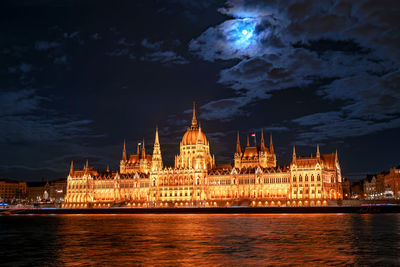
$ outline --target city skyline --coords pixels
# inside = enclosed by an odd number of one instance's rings
[[[81,168],[87,160],[98,169],[119,169],[119,159],[124,139],[128,151],[133,154],[143,137],[148,148],[152,146],[155,129],[158,124],[164,163],[171,167],[179,150],[178,142],[190,121],[191,103],[196,102],[199,118],[210,142],[210,146],[218,164],[233,163],[237,130],[241,133],[243,144],[246,134],[256,133],[258,141],[262,128],[266,136],[272,133],[279,165],[289,165],[294,144],[302,157],[314,154],[318,143],[322,151],[338,151],[344,177],[354,181],[399,165],[400,106],[399,73],[400,63],[397,13],[400,8],[396,1],[377,2],[364,0],[356,3],[340,1],[292,1],[285,4],[280,1],[176,1],[170,2],[148,1],[122,2],[115,6],[105,1],[61,2],[4,1],[1,5],[2,41],[0,45],[0,59],[4,66],[0,71],[0,125],[3,130],[0,134],[0,177],[30,181],[65,177],[72,159]]]

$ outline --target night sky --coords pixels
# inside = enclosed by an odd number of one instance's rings
[[[155,128],[158,124],[164,165],[172,166],[174,155],[178,153],[180,140],[190,123],[192,103],[196,102],[199,121],[210,142],[217,164],[232,163],[237,130],[241,132],[243,146],[247,134],[264,130],[265,135],[272,133],[279,166],[289,164],[294,144],[299,156],[309,156],[320,145],[321,153],[331,153],[337,149],[344,176],[354,181],[369,173],[376,173],[400,163],[400,1],[373,0],[341,1],[190,1],[51,1],[1,1],[0,9],[0,178],[10,178],[28,181],[66,177],[71,159],[81,169],[85,161],[99,169],[105,169],[108,163],[112,169],[118,169],[124,138],[129,152],[135,153],[138,142],[144,137],[147,152],[151,154]]]

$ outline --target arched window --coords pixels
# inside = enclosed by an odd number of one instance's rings
[[[314,175],[312,173],[311,177],[311,181],[314,182]]]
[[[299,178],[299,182],[302,182],[302,176],[300,174]]]
[[[308,175],[305,176],[305,181],[308,182]]]
[[[320,175],[318,173],[317,178],[318,183],[320,181],[321,181]]]
[[[293,176],[293,182],[296,182],[296,176]]]
[[[200,183],[200,179],[198,177],[196,180],[196,185],[199,185]]]
[[[334,177],[332,175],[331,177],[331,183],[334,183],[335,181]]]

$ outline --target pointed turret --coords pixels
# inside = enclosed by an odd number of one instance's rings
[[[142,148],[142,154],[141,155],[142,159],[145,159],[146,155],[145,150],[145,144],[144,139],[143,137]]]
[[[196,110],[195,112],[195,102],[193,102],[193,112],[192,123],[192,127],[197,127]]]
[[[237,131],[237,137],[236,152],[237,154],[241,154],[241,149],[240,140],[239,131]]]
[[[107,167],[106,172],[110,172],[109,165],[107,165]]]
[[[265,141],[264,143],[263,129],[261,129],[261,140],[260,144],[261,142],[260,146],[260,150],[264,152],[265,150],[266,152]]]
[[[317,158],[321,158],[320,157],[319,144],[317,144],[317,148],[316,155]]]
[[[127,160],[126,149],[126,143],[124,139],[123,150],[122,157],[123,158],[121,159],[126,161]]]
[[[247,135],[247,140],[246,147],[249,147],[250,146],[249,139],[249,135]]]
[[[156,126],[155,141],[154,145],[157,145],[155,144],[159,145],[159,139],[158,130],[158,126]]]
[[[89,167],[88,163],[88,159],[87,158],[85,166],[85,170],[88,169],[88,165]]]
[[[158,170],[163,168],[161,152],[159,141],[158,128],[159,127],[156,127],[155,140],[153,149],[152,162],[152,170]]]
[[[71,161],[70,169],[69,174],[71,175],[74,171],[73,161]]]
[[[140,155],[140,143],[138,143],[137,148],[137,154],[139,158]]]
[[[293,152],[292,157],[292,161],[295,161],[296,159],[296,155],[295,146],[293,146]]]
[[[202,137],[201,126],[199,126],[198,133],[197,137],[196,144],[202,144],[203,142]]]
[[[270,135],[270,140],[269,149],[271,154],[274,154],[274,148],[272,138],[272,132]]]

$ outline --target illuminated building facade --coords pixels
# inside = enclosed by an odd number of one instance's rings
[[[327,205],[329,200],[339,200],[343,198],[341,169],[339,163],[337,153],[325,154],[320,154],[318,145],[315,156],[305,158],[297,156],[294,147],[291,165],[282,167],[276,165],[276,158],[271,135],[268,147],[265,145],[263,133],[261,133],[260,146],[250,146],[248,137],[246,147],[241,146],[238,133],[233,165],[215,165],[215,156],[210,153],[210,146],[206,136],[197,122],[195,108],[193,108],[193,114],[191,126],[187,130],[180,143],[180,154],[175,156],[175,168],[163,166],[158,130],[156,130],[152,155],[146,154],[143,140],[142,149],[138,145],[137,153],[128,157],[124,143],[119,171],[98,172],[87,164],[83,170],[75,170],[72,162],[67,181],[67,192],[63,206],[68,208],[123,206],[134,207],[208,206],[304,206]]]

